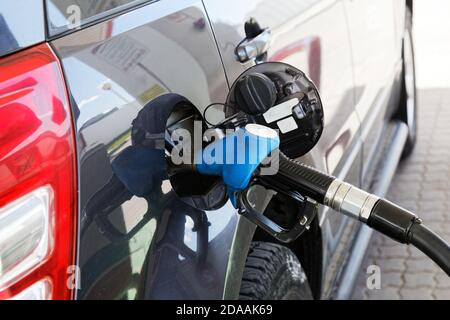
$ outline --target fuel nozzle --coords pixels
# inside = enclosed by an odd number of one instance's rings
[[[195,168],[201,174],[220,176],[222,177],[229,190],[229,195],[235,205],[235,192],[243,190],[247,188],[255,172],[262,163],[273,151],[278,149],[280,142],[277,132],[270,128],[256,124],[247,124],[244,128],[240,128],[230,134],[226,135],[222,138],[216,140],[195,155]]]
[[[386,200],[364,191],[354,186],[290,158],[278,151],[272,161],[278,162],[278,169],[275,175],[261,175],[259,169],[264,159],[278,148],[279,140],[275,131],[260,125],[252,124],[225,137],[217,142],[210,145],[199,154],[203,162],[196,165],[196,169],[203,174],[221,176],[229,189],[229,195],[239,213],[243,215],[282,242],[288,242],[294,240],[308,227],[301,224],[304,219],[300,219],[294,227],[288,230],[281,227],[271,220],[254,210],[247,199],[248,189],[252,184],[258,183],[289,195],[295,199],[306,198],[308,205],[313,207],[318,203],[329,207],[352,218],[356,219],[399,242],[415,245],[436,262],[450,276],[450,246],[442,239],[422,225],[422,221],[414,214]],[[208,156],[221,151],[220,162],[211,163]],[[262,142],[263,147],[258,149],[258,141]],[[236,145],[229,142],[235,142],[240,139],[241,143]],[[306,221],[311,217],[305,216]],[[238,159],[244,160],[239,163]]]
[[[278,151],[280,140],[276,131],[270,128],[257,124],[247,124],[246,126],[213,142],[196,155],[196,163],[195,167],[198,172],[207,175],[221,176],[228,189],[228,195],[233,204],[240,214],[282,242],[290,242],[296,239],[307,229],[317,213],[317,204],[314,200],[304,197],[297,191],[293,189],[287,189],[274,183],[263,183],[267,180],[260,179],[264,176],[262,167],[268,168],[273,158],[275,166],[270,170],[265,171],[266,174],[275,174],[278,170]],[[268,189],[285,194],[298,202],[302,214],[296,218],[297,222],[290,228],[283,227],[256,210],[249,199],[252,188],[256,183]]]

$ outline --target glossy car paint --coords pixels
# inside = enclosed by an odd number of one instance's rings
[[[25,48],[43,41],[45,41],[45,25],[44,6],[42,1],[30,0],[18,0],[16,1],[0,1],[0,57],[6,54]]]
[[[381,0],[376,2],[368,0],[357,1],[343,0],[348,18],[349,31],[352,47],[352,55],[355,86],[355,107],[361,122],[361,137],[364,142],[363,163],[363,183],[366,187],[372,178],[369,171],[372,165],[371,160],[376,159],[375,155],[379,149],[378,141],[388,120],[392,115],[392,104],[390,100],[394,93],[399,90],[398,78],[401,72],[401,41],[398,37],[398,28],[403,20],[397,19],[395,15],[398,8],[389,0]]]
[[[205,6],[209,14],[223,60],[229,81],[234,81],[237,76],[255,62],[240,63],[235,59],[234,49],[245,36],[244,23],[252,17],[264,28],[269,28],[272,32],[272,39],[267,54],[267,61],[281,61],[291,64],[307,73],[319,88],[324,108],[325,118],[325,127],[318,145],[302,160],[358,186],[360,182],[361,155],[360,124],[354,105],[354,86],[352,70],[352,54],[344,6],[341,1],[301,1],[284,0],[280,1],[259,0],[242,2],[234,1],[205,0]],[[324,291],[326,296],[338,270],[335,266],[341,264],[355,224],[346,217],[323,210],[320,217],[320,223],[324,237],[324,265],[323,272],[328,284]]]
[[[220,299],[222,295],[229,252],[237,221],[235,210],[229,202],[218,210],[206,212],[194,210],[177,199],[167,179],[162,178],[151,193],[141,197],[135,196],[125,203],[114,204],[123,190],[102,195],[111,178],[118,174],[114,161],[131,143],[130,130],[134,119],[146,103],[165,93],[174,92],[184,96],[201,109],[213,101],[224,101],[228,88],[219,55],[201,2],[190,0],[156,2],[56,40],[51,43],[61,58],[75,109],[80,179],[80,213],[79,264],[81,271],[81,289],[78,293],[79,299],[140,298],[177,298]],[[100,202],[99,207],[111,206],[102,214],[97,210],[89,210],[91,201]],[[207,236],[207,247],[197,247],[197,238]],[[194,220],[203,220],[203,227],[194,224]],[[156,159],[148,163],[149,167],[158,163]],[[206,256],[204,263],[198,256]]]
[[[403,29],[404,3],[360,1],[311,0],[307,1],[248,1],[244,4],[231,1],[204,0],[208,12],[230,82],[244,69],[256,61],[239,63],[234,56],[234,48],[245,38],[244,23],[251,18],[255,19],[261,27],[272,30],[272,37],[267,54],[267,61],[284,61],[306,71],[320,89],[325,111],[325,129],[319,144],[302,160],[356,185],[371,179],[369,172],[374,163],[370,163],[379,141],[384,126],[395,108],[398,95],[398,80],[401,70],[401,40]],[[331,297],[337,283],[337,275],[343,265],[355,230],[360,226],[345,218],[323,209],[320,221],[323,238],[323,297]]]

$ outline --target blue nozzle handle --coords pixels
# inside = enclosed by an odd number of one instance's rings
[[[247,188],[254,172],[271,153],[278,148],[280,144],[280,140],[276,131],[270,128],[256,124],[248,124],[244,128],[240,128],[220,139],[216,140],[195,155],[196,170],[202,174],[220,176],[231,192],[240,191]]]

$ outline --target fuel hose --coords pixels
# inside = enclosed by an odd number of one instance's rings
[[[366,192],[352,185],[319,171],[300,162],[289,158],[280,151],[278,159],[279,170],[276,175],[258,177],[268,183],[280,183],[320,203],[346,215],[359,220],[375,230],[401,243],[414,245],[437,264],[450,276],[450,247],[447,242],[423,224],[421,219],[411,212],[375,195]]]

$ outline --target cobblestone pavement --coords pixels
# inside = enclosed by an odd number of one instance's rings
[[[417,144],[412,156],[408,159],[401,163],[391,185],[387,198],[406,208],[418,213],[423,218],[424,222],[446,239],[450,241],[450,89],[428,89],[419,91],[419,128]],[[374,234],[359,275],[353,299],[450,299],[450,280],[432,261],[427,259],[421,252],[414,248],[398,244],[388,238],[378,234]],[[381,289],[368,290],[366,283],[368,278],[367,269],[371,265],[379,266],[381,273]]]

